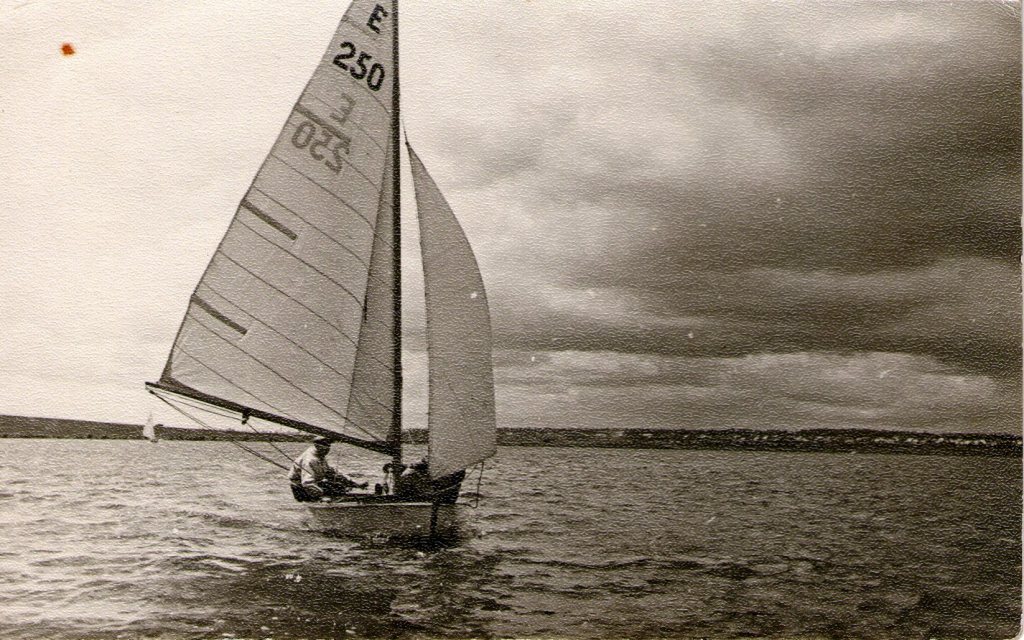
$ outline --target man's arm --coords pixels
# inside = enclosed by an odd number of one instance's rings
[[[368,487],[368,483],[357,483],[327,464],[327,472],[326,479],[336,485],[339,485],[345,488],[350,488],[355,487],[364,488]]]
[[[315,486],[322,478],[325,474],[328,478],[331,470],[329,465],[322,463],[326,470],[326,474],[322,472],[319,475],[316,468],[317,462],[304,455],[299,461],[301,468],[301,484],[308,487],[312,485]]]

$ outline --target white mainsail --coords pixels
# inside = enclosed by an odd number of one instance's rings
[[[152,413],[150,413],[144,426],[142,434],[144,438],[152,442],[156,442],[157,438],[155,428],[156,425],[154,421]]]
[[[413,149],[408,144],[418,212],[426,298],[426,322],[429,368],[429,468],[432,476],[440,477],[479,463],[496,452],[495,406],[492,361],[492,340],[489,309],[481,275],[471,246],[445,198]]]
[[[166,392],[315,433],[401,458],[400,197],[397,36],[397,1],[354,0],[278,138],[238,208],[226,234],[196,288],[159,383],[149,384],[153,393]],[[429,370],[429,473],[438,478],[469,467],[496,453],[495,415],[489,310],[481,276],[473,251],[447,202],[413,150],[409,148],[419,216],[426,291]]]
[[[355,0],[345,14],[327,50],[241,204],[223,240],[194,293],[160,383],[169,389],[182,388],[246,407],[315,425],[330,431],[378,439],[387,436],[396,401],[391,382],[395,375],[391,340],[379,337],[393,331],[391,260],[374,258],[390,247],[393,172],[388,162],[392,128],[393,54],[393,9],[371,0]]]

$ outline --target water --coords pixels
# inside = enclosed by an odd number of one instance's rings
[[[450,548],[434,550],[379,545],[324,536],[310,529],[306,508],[292,501],[281,471],[225,443],[116,441],[6,440],[0,450],[0,638],[97,638],[604,637],[781,636],[896,638],[952,637],[1007,638],[1016,634],[1020,619],[1021,505],[1020,459],[1007,458],[645,450],[502,448],[484,476],[473,536]],[[337,464],[374,481],[379,458],[338,446]]]

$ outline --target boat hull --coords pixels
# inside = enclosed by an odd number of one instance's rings
[[[320,531],[347,537],[385,537],[393,539],[448,538],[457,537],[461,532],[466,506],[457,504],[434,505],[429,502],[409,502],[389,500],[349,498],[327,502],[308,504],[314,528]],[[432,532],[431,523],[436,507],[436,519]]]

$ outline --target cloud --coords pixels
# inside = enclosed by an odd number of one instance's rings
[[[461,42],[455,66],[465,73],[441,78],[444,104],[431,103],[430,135],[420,145],[478,249],[492,301],[499,348],[536,358],[529,365],[498,359],[499,405],[511,421],[588,424],[875,426],[912,428],[1017,430],[1019,423],[1020,319],[1020,16],[993,3],[720,3],[623,5],[590,11],[572,3],[515,5],[514,15],[467,9],[478,28],[450,35]],[[465,81],[486,71],[487,83]]]
[[[438,173],[479,246],[503,346],[714,355],[818,350],[883,351],[928,355],[969,371],[1017,377],[1020,369],[1020,39],[1018,18],[993,4],[871,3],[720,3],[709,5],[643,5],[584,12],[575,4],[534,14],[524,5],[514,47],[480,13],[481,33],[457,57],[469,75],[511,50],[523,55],[498,68],[483,89],[445,77],[457,106],[433,123],[444,140],[429,155],[442,160]],[[541,14],[557,31],[535,24]]]
[[[854,354],[807,352],[716,358],[599,352],[557,351],[552,352],[509,352],[502,354],[499,370],[499,422],[504,426],[591,427],[616,428],[851,428],[866,427],[915,430],[1002,432],[1014,431],[1019,423],[1020,388],[979,374],[963,375],[930,357],[878,352]],[[570,407],[586,407],[586,411],[571,411]]]
[[[997,3],[878,2],[564,2],[485,0],[472,3],[403,4],[402,92],[406,130],[466,228],[484,272],[496,330],[499,411],[505,424],[574,424],[893,426],[1018,428],[1020,361],[1020,13]],[[256,11],[233,0],[185,10],[156,3],[108,2],[102,11],[78,0],[59,6],[38,2],[11,15],[0,69],[19,89],[1,97],[0,162],[13,170],[0,188],[7,206],[0,287],[5,293],[0,362],[8,381],[0,409],[22,408],[38,389],[67,384],[66,401],[32,404],[53,415],[127,419],[142,413],[125,399],[160,370],[185,302],[346,3],[324,1]],[[404,193],[409,380],[422,379],[422,319],[411,187]],[[54,47],[71,37],[79,54],[65,60]],[[409,391],[410,415],[426,409],[422,392]]]

